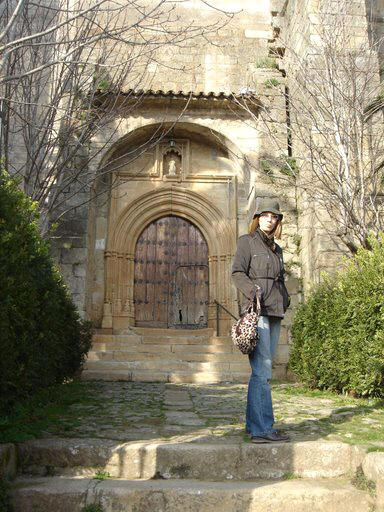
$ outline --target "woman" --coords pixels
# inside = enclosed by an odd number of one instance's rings
[[[254,443],[264,443],[288,441],[289,437],[273,428],[274,420],[270,383],[272,376],[272,361],[275,354],[279,338],[281,321],[289,304],[289,297],[284,282],[284,270],[282,250],[275,242],[275,238],[280,238],[282,215],[277,201],[272,199],[265,199],[260,201],[250,227],[250,234],[244,235],[239,238],[232,269],[232,277],[235,284],[244,296],[244,302],[249,301],[258,285],[261,289],[261,314],[258,325],[259,340],[256,348],[249,356],[252,371],[248,388],[246,416],[246,429]]]

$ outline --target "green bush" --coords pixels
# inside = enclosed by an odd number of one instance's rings
[[[40,389],[61,382],[74,375],[80,369],[91,342],[91,330],[89,324],[80,319],[75,307],[69,296],[62,278],[50,259],[48,245],[39,236],[37,206],[20,191],[15,181],[4,171],[0,171],[0,345],[1,352],[0,369],[0,412],[7,413],[19,399],[24,399]]]
[[[344,270],[334,276],[329,276],[311,292],[306,302],[300,306],[293,321],[292,332],[293,344],[289,364],[292,371],[304,382],[310,386],[367,397],[384,396],[384,235],[379,242],[371,237],[372,250],[360,249],[355,257],[348,261]]]

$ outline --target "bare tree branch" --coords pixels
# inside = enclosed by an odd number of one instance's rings
[[[384,174],[382,168],[384,149],[382,86],[379,76],[378,55],[382,45],[382,40],[357,42],[348,25],[344,10],[345,2],[337,2],[338,10],[334,13],[335,1],[332,10],[324,0],[320,4],[316,26],[317,31],[311,40],[303,40],[303,47],[298,51],[289,36],[282,35],[275,45],[285,48],[284,65],[287,78],[281,76],[269,90],[264,92],[261,109],[256,110],[251,96],[246,94],[236,102],[246,111],[253,123],[266,137],[268,142],[258,169],[264,170],[273,182],[298,188],[305,197],[308,205],[316,212],[330,234],[339,238],[351,252],[355,252],[359,244],[367,247],[369,232],[377,234],[383,229]],[[287,104],[289,109],[288,119],[285,111]],[[281,99],[276,108],[276,97]]]
[[[151,87],[151,75],[148,70],[151,65],[182,71],[180,65],[163,60],[160,54],[163,49],[175,49],[189,46],[200,39],[207,41],[234,16],[217,8],[211,10],[216,14],[209,22],[184,21],[177,10],[179,2],[168,0],[121,0],[77,0],[72,6],[65,0],[7,0],[0,23],[0,156],[10,173],[22,177],[24,190],[41,206],[43,234],[47,234],[51,222],[62,219],[74,209],[87,203],[98,179],[119,169],[123,161],[113,161],[94,172],[93,163],[114,138],[122,118],[118,112],[123,108],[125,117],[139,108],[142,100],[139,95],[130,95],[123,92]],[[168,124],[134,152],[127,151],[124,157],[124,165],[153,148],[170,130]],[[94,141],[101,138],[102,142],[95,148]],[[179,110],[182,115],[189,101]]]

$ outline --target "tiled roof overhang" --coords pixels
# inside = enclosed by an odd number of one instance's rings
[[[233,111],[238,111],[238,115],[245,115],[242,105],[246,104],[248,109],[254,110],[258,110],[261,104],[259,97],[253,91],[236,94],[235,93],[215,92],[196,92],[154,90],[150,89],[146,90],[123,89],[119,91],[97,91],[94,97],[96,105],[100,106],[111,99],[116,106],[118,104],[126,106],[132,105],[136,108],[138,104],[144,105],[150,103],[161,105],[164,102],[176,104],[180,102],[185,105],[181,108],[190,109],[208,109],[212,108],[223,109]]]
[[[135,90],[131,89],[123,92],[122,94],[137,97],[160,98],[188,99],[202,99],[225,100],[232,100],[237,96],[233,93],[216,92],[198,92],[188,91],[190,92],[168,90],[170,91],[157,90],[157,91],[149,89],[150,90]]]

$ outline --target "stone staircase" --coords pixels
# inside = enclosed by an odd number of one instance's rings
[[[215,336],[212,329],[190,330],[181,330],[146,328],[135,327],[126,334],[105,334],[98,332],[94,335],[93,344],[83,371],[82,378],[87,379],[187,383],[248,382],[250,370],[247,357],[242,354],[233,345],[229,336]],[[286,364],[279,364],[274,368],[274,378],[286,378]]]
[[[88,379],[145,381],[154,381],[180,383],[184,382],[211,383],[225,381],[235,381],[244,382],[249,376],[249,364],[246,358],[233,347],[229,337],[214,337],[212,329],[192,330],[183,330],[135,328],[132,332],[125,334],[95,334],[92,347],[83,374],[83,378]]]
[[[103,512],[243,512],[368,512],[374,509],[374,502],[368,494],[355,488],[349,481],[365,456],[360,449],[341,443],[319,442],[281,443],[270,445],[253,445],[249,443],[205,443],[135,442],[118,444],[114,441],[88,439],[50,439],[30,441],[18,446],[19,471],[23,471],[24,475],[15,480],[11,496],[15,512],[81,512],[93,505]],[[97,473],[109,477],[101,480],[91,478]]]

